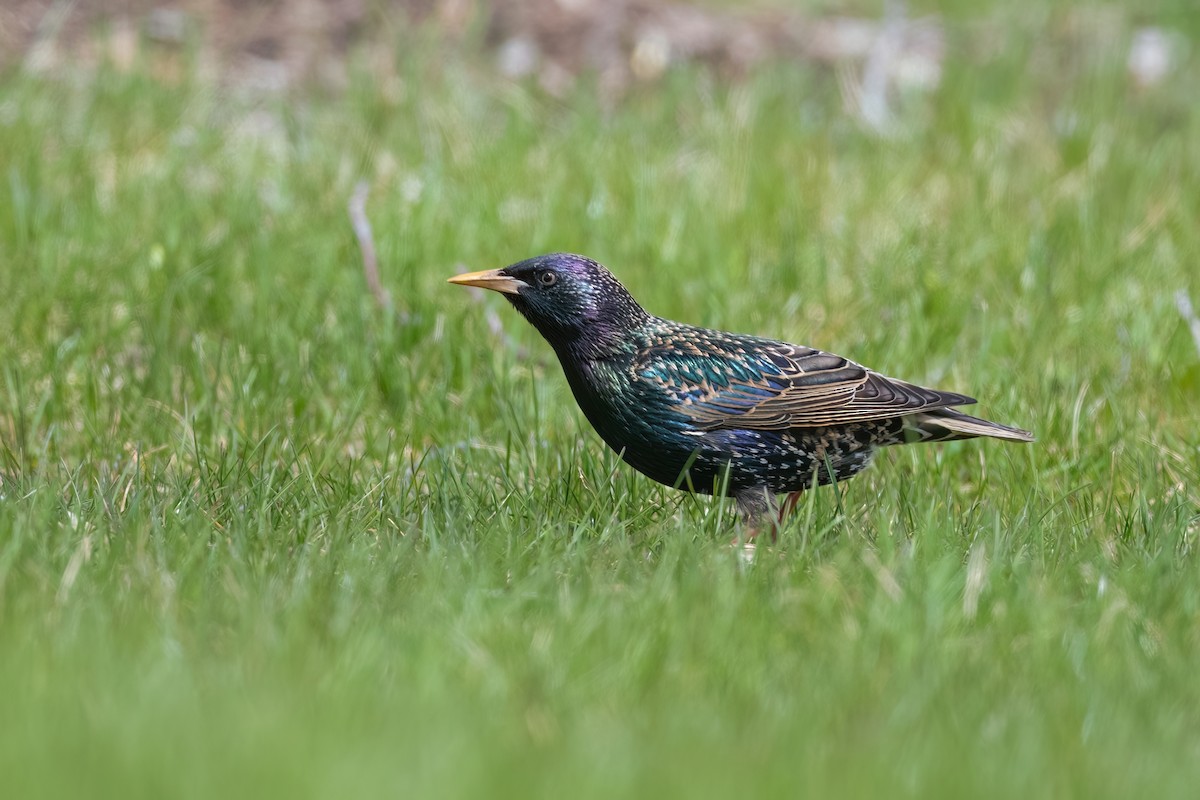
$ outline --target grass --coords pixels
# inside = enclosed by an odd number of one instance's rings
[[[561,103],[420,50],[387,92],[360,74],[346,95],[256,96],[154,78],[153,65],[61,80],[11,73],[0,79],[0,764],[8,796],[313,796],[558,797],[787,795],[1189,797],[1200,780],[1200,563],[1195,552],[1200,506],[1200,357],[1171,299],[1181,289],[1200,302],[1200,115],[1195,54],[1160,88],[1130,88],[1119,46],[1045,70],[1053,13],[1010,23],[1010,48],[987,59],[953,46],[940,89],[902,104],[895,136],[875,138],[845,116],[834,76],[808,69],[767,69],[731,86],[686,68],[606,109],[587,85]],[[828,347],[900,377],[979,395],[985,415],[1037,431],[1036,446],[980,442],[896,450],[840,490],[809,493],[776,547],[745,566],[728,546],[735,524],[729,503],[683,497],[626,470],[582,421],[549,350],[497,297],[478,302],[442,282],[462,265],[482,269],[561,248],[606,261],[649,308],[666,316]],[[366,291],[345,204],[358,178],[370,181],[369,209],[395,313],[379,311]],[[488,330],[486,309],[495,309],[511,342]]]

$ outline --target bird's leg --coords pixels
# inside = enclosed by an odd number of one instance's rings
[[[799,501],[804,490],[798,490],[788,494],[779,510],[778,522],[781,526],[785,520],[794,510]]]
[[[775,497],[766,487],[755,487],[738,491],[735,496],[745,529],[744,543],[753,544],[757,537],[765,531],[769,534],[771,542],[777,541],[779,525],[779,514]]]

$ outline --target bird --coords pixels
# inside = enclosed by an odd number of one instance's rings
[[[765,529],[776,531],[806,489],[850,479],[867,467],[880,447],[918,442],[937,442],[984,437],[1021,442],[1035,441],[1031,432],[971,416],[954,408],[978,402],[967,395],[927,388],[887,376],[831,352],[777,340],[704,328],[658,317],[645,310],[607,267],[583,255],[551,252],[501,268],[465,273],[449,278],[450,283],[499,292],[545,338],[557,356],[578,406],[603,441],[634,469],[661,484],[700,494],[722,494],[733,497],[752,538]]]

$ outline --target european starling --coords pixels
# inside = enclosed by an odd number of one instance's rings
[[[578,404],[601,438],[631,466],[659,483],[706,494],[722,491],[733,497],[753,530],[778,509],[774,496],[788,492],[788,509],[805,489],[850,478],[865,468],[879,446],[985,437],[1030,442],[1031,433],[964,414],[950,407],[976,403],[970,396],[925,388],[887,377],[837,355],[780,341],[702,328],[660,318],[645,311],[605,266],[580,255],[555,253],[522,261],[505,268],[458,275],[449,282],[499,291],[540,332],[556,352]]]

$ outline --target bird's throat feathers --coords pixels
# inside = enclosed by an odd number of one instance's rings
[[[567,314],[547,313],[547,309],[533,307],[520,296],[507,296],[510,302],[539,332],[559,355],[582,361],[600,360],[627,352],[632,347],[630,333],[642,327],[650,317],[639,305],[634,309],[625,309],[601,308],[578,308]]]

